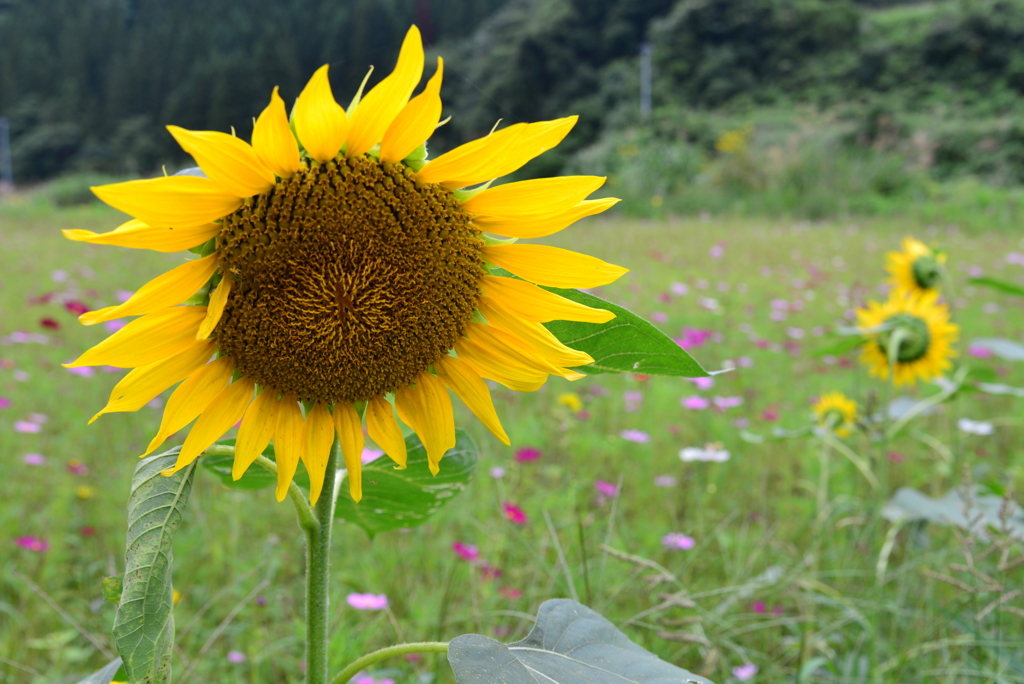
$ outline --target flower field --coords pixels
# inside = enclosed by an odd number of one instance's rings
[[[594,293],[650,319],[710,371],[727,371],[702,379],[595,374],[572,383],[557,377],[531,395],[492,386],[495,404],[513,444],[501,444],[459,403],[455,422],[477,442],[481,456],[470,485],[422,526],[368,535],[353,523],[338,523],[334,532],[333,617],[332,669],[392,642],[444,640],[471,631],[508,642],[525,636],[543,599],[572,597],[602,613],[637,643],[664,659],[717,682],[1024,681],[1024,550],[1003,534],[1024,534],[1024,513],[1010,505],[985,506],[1024,484],[1024,403],[1011,389],[1024,387],[1024,366],[1013,358],[1024,338],[1024,299],[967,282],[974,277],[1024,282],[1024,243],[1015,232],[968,233],[955,227],[860,220],[814,224],[706,216],[684,219],[592,218],[546,242],[620,264],[631,273]],[[74,682],[110,661],[114,603],[104,600],[103,579],[124,572],[125,503],[134,466],[159,426],[166,393],[138,412],[105,415],[87,426],[123,373],[118,368],[62,368],[123,322],[81,327],[77,315],[124,301],[139,284],[182,261],[178,255],[75,244],[62,239],[60,229],[108,230],[119,222],[117,212],[93,206],[59,211],[26,194],[0,208],[0,683]],[[175,682],[299,682],[302,676],[303,538],[289,505],[276,502],[272,489],[229,489],[209,470],[200,467],[175,547]],[[896,387],[872,375],[837,331],[858,326],[857,309],[888,297],[886,258],[907,234],[944,251],[948,280],[941,292],[959,332],[951,367],[936,381]],[[441,656],[427,654],[386,661],[354,682],[453,682]],[[937,507],[952,491],[969,500],[964,531],[946,508],[926,519],[891,512],[914,497]],[[843,402],[814,406],[832,391],[856,401],[855,415]],[[993,529],[982,531],[971,516],[984,514]],[[382,455],[368,442],[364,464]]]

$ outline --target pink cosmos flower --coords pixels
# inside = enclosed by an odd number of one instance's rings
[[[661,541],[664,548],[672,550],[688,550],[693,548],[696,543],[693,538],[681,533],[670,533],[663,536]]]
[[[628,391],[624,393],[625,407],[625,412],[640,412],[644,395],[641,391]]]
[[[540,458],[541,454],[540,450],[534,447],[524,447],[515,451],[515,460],[520,463],[532,462],[537,460]]]
[[[455,542],[451,545],[453,550],[461,559],[468,561],[476,561],[479,557],[479,552],[477,547],[472,544],[464,544],[460,542]]]
[[[503,505],[504,512],[507,519],[514,524],[519,525],[525,525],[528,520],[527,516],[523,510],[517,506],[506,501]]]
[[[491,581],[503,577],[503,571],[487,562],[483,561],[479,565],[481,577],[484,581]]]
[[[247,659],[244,653],[237,651],[233,650],[228,652],[227,657],[228,662],[235,664],[241,664],[246,662]]]
[[[710,376],[707,377],[683,378],[695,385],[698,389],[703,390],[711,389],[715,383],[714,378]]]
[[[767,609],[766,604],[762,601],[758,601],[753,603],[751,607],[752,611],[756,613],[765,613]]]
[[[692,396],[681,399],[681,405],[685,408],[691,410],[702,410],[706,409],[710,406],[710,402],[707,398],[697,395]]]
[[[18,546],[27,550],[38,553],[44,552],[48,550],[49,546],[48,542],[41,538],[33,536],[14,537],[14,543]]]
[[[620,431],[620,437],[627,441],[640,444],[644,444],[649,442],[650,438],[649,434],[640,430],[628,429]]]
[[[595,481],[595,487],[600,495],[607,497],[615,497],[618,493],[618,488],[616,484],[601,480]]]
[[[687,294],[689,290],[688,286],[682,283],[674,282],[670,285],[670,289],[672,293],[678,296],[683,296]]]
[[[967,350],[968,355],[977,358],[990,358],[994,355],[991,349],[982,346],[970,345]]]
[[[740,406],[743,402],[742,396],[725,397],[715,396],[713,398],[713,402],[716,407],[723,410]]]
[[[0,409],[6,409],[10,407],[11,403],[10,399],[6,397],[0,396]]]
[[[91,526],[83,526],[79,528],[79,534],[84,537],[88,537],[95,536],[96,532],[95,528]]]
[[[715,259],[720,259],[724,254],[724,247],[720,242],[711,248],[709,252],[711,257]]]
[[[122,368],[108,365],[100,366],[100,371],[107,373],[117,373],[125,370]]]
[[[697,348],[703,345],[712,335],[712,331],[694,328],[684,327],[682,330],[682,336],[674,340],[685,350]]]
[[[656,323],[666,323],[668,320],[668,315],[662,312],[653,312],[651,315],[651,320]]]
[[[39,466],[44,465],[46,460],[44,456],[40,454],[36,453],[31,453],[23,456],[22,460],[26,465]]]
[[[751,663],[747,663],[733,668],[732,671],[733,676],[740,681],[746,681],[754,677],[758,671],[758,667]]]
[[[506,469],[500,466],[495,466],[489,469],[490,476],[495,479],[500,479],[504,477],[506,473]]]
[[[117,320],[106,321],[104,324],[105,329],[109,332],[112,333],[116,332],[125,326],[128,323],[122,319],[115,319]]]
[[[146,405],[148,408],[155,409],[161,409],[164,405],[165,401],[162,397],[158,396],[149,401]]]
[[[85,366],[81,367],[66,368],[66,370],[71,373],[79,376],[87,378],[91,377],[95,374],[95,370],[92,367]]]
[[[354,608],[360,610],[382,610],[388,607],[388,600],[385,594],[376,595],[371,593],[351,593],[346,597],[346,601]]]
[[[89,469],[87,466],[76,459],[72,459],[66,464],[65,468],[69,473],[80,476],[88,475]]]
[[[506,598],[511,599],[516,599],[521,598],[523,594],[521,590],[513,588],[507,587],[501,587],[499,590],[499,594]]]
[[[895,463],[902,463],[905,461],[905,457],[902,453],[894,451],[890,451],[887,455],[889,461]]]
[[[16,432],[24,434],[36,434],[41,432],[41,427],[39,424],[29,421],[14,421],[14,428]]]
[[[767,421],[771,421],[773,422],[779,420],[779,412],[777,408],[773,407],[769,407],[762,412],[762,418]]]
[[[364,446],[361,455],[361,464],[367,464],[372,462],[383,455],[384,451],[369,448]]]
[[[120,289],[115,292],[115,296],[118,301],[122,303],[127,302],[135,294],[134,292]]]

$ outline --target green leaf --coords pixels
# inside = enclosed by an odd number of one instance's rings
[[[238,481],[232,479],[232,471],[234,456],[230,454],[205,455],[200,461],[202,465],[215,474],[225,486],[240,489],[255,490],[276,486],[276,477],[258,464],[252,464]],[[301,461],[293,479],[297,485],[307,490],[309,489],[309,480],[308,475]],[[262,455],[273,461],[275,460],[274,445],[269,445],[264,451]],[[235,439],[217,441],[217,444],[234,445]]]
[[[845,354],[856,349],[864,344],[866,339],[861,335],[845,335],[832,340],[827,344],[813,351],[811,355],[817,358],[829,355],[838,356]]]
[[[169,477],[160,473],[175,464],[180,447],[176,447],[168,452],[142,460],[136,469],[132,481],[127,513],[128,521],[127,547],[121,601],[116,612],[113,630],[115,645],[131,682],[154,684],[170,681],[174,632],[171,572],[172,558],[172,544],[190,495],[195,465],[191,464]]]
[[[458,684],[536,684],[540,682],[557,684],[712,684],[707,680],[666,662],[635,644],[604,617],[587,607],[569,599],[553,599],[541,604],[533,630],[525,639],[507,646],[490,638],[478,635],[462,635],[450,642],[448,656]]]
[[[421,524],[464,489],[472,476],[477,464],[478,448],[470,436],[464,430],[456,430],[456,446],[444,455],[437,477],[430,475],[425,448],[414,434],[406,438],[408,456],[406,470],[396,470],[392,461],[384,455],[364,466],[362,471],[363,497],[358,504],[350,498],[347,484],[343,484],[336,504],[336,518],[355,523],[364,529],[371,537],[382,531],[413,527]]]
[[[110,684],[120,668],[122,664],[122,658],[116,658],[98,671],[77,682],[77,684]]]
[[[1009,282],[993,278],[985,277],[971,279],[969,283],[973,285],[979,285],[997,290],[1011,295],[1024,296],[1024,288],[1014,283]]]
[[[631,373],[683,377],[708,377],[708,372],[674,341],[655,326],[629,310],[590,294],[571,289],[543,288],[567,299],[593,308],[606,309],[616,314],[616,318],[602,324],[566,321],[552,321],[543,325],[566,346],[588,353],[594,359],[594,363],[573,369],[588,374],[619,373]]]

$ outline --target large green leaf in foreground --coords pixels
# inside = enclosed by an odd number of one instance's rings
[[[124,667],[131,681],[152,684],[170,681],[172,651],[174,632],[171,573],[173,541],[189,498],[195,465],[190,465],[167,478],[160,473],[175,464],[180,446],[166,453],[146,458],[140,462],[133,477],[128,505],[128,529],[123,590],[114,621],[113,633],[116,647],[124,662]]]
[[[590,294],[571,289],[543,288],[568,299],[593,308],[611,310],[617,317],[604,324],[564,321],[555,321],[544,324],[562,343],[574,349],[588,353],[595,360],[592,364],[574,369],[588,374],[621,373],[625,372],[641,374],[683,377],[705,377],[709,374],[679,345],[655,326],[629,310]]]
[[[372,536],[381,531],[413,527],[421,524],[464,489],[470,480],[476,467],[478,450],[476,444],[465,431],[458,429],[456,433],[456,446],[447,452],[440,464],[440,472],[434,477],[429,471],[425,448],[414,434],[406,438],[408,457],[406,470],[395,470],[393,461],[383,455],[362,468],[363,498],[356,504],[349,495],[347,485],[343,485],[337,501],[336,518],[357,524]]]
[[[646,684],[712,684],[707,680],[666,662],[635,644],[604,617],[587,607],[569,599],[553,599],[541,605],[534,628],[524,640],[508,645],[477,634],[460,636],[450,642],[448,656],[459,684]]]

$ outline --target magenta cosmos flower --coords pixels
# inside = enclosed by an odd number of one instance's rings
[[[383,610],[388,607],[388,600],[385,594],[376,595],[371,593],[351,593],[345,598],[349,605],[358,610]]]
[[[541,454],[540,450],[534,447],[523,447],[515,451],[515,460],[520,463],[531,462],[538,460],[540,458]]]
[[[672,550],[688,550],[693,548],[696,543],[693,538],[681,533],[670,533],[663,536],[661,540],[664,548]]]
[[[479,552],[477,547],[472,544],[464,544],[460,542],[454,542],[452,546],[453,551],[461,558],[467,561],[474,561],[479,558]]]
[[[620,436],[627,441],[640,444],[644,444],[650,442],[650,437],[648,433],[640,430],[629,429],[620,431]]]
[[[48,542],[44,539],[33,536],[14,537],[14,543],[18,546],[27,550],[38,553],[44,552],[48,550],[49,546]]]
[[[506,502],[503,505],[505,515],[508,520],[514,524],[523,525],[527,523],[528,518],[524,511],[519,507],[514,504]]]

